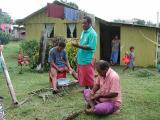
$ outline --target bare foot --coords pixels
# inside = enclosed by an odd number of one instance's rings
[[[85,108],[85,113],[88,114],[89,114],[93,113],[93,109],[91,108],[87,108],[86,110]]]

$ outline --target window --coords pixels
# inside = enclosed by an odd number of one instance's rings
[[[54,26],[53,28],[49,37],[49,38],[53,38],[54,36]]]
[[[52,24],[45,24],[45,29],[47,33],[48,38],[53,38],[54,36],[54,25]]]
[[[67,38],[76,38],[77,36],[76,24],[72,23],[68,23],[70,24],[67,24]]]

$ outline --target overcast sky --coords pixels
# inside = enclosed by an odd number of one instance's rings
[[[160,13],[160,0],[68,0],[66,1],[71,1],[77,3],[80,9],[84,10],[97,16],[103,19],[110,21],[114,19],[129,19],[136,18],[143,19],[147,21],[157,22],[157,11],[159,11]],[[49,2],[50,3],[54,1],[52,0],[0,0],[0,8],[4,11],[9,13],[13,19],[19,19],[23,18],[37,10],[43,7]]]

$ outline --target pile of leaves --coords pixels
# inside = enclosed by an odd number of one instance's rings
[[[52,93],[53,89],[51,88],[44,88],[37,90],[35,90],[29,93],[29,95],[37,96],[43,99],[44,103],[47,99],[52,98],[60,98],[66,95],[68,95],[72,92],[71,91],[78,89],[76,88],[79,88],[78,84],[75,82],[72,83],[68,86],[63,86],[59,87],[59,92],[56,94],[54,94]]]
[[[138,77],[143,77],[141,78],[148,77],[149,78],[155,76],[155,74],[151,71],[147,69],[141,69],[136,71],[135,71],[129,74],[129,76]]]

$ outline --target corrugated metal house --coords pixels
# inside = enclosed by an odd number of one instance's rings
[[[145,66],[156,65],[157,59],[158,41],[158,39],[160,44],[160,37],[158,37],[159,32],[159,28],[136,25],[130,24],[124,24],[109,22],[103,20],[99,18],[95,17],[95,29],[98,35],[98,42],[97,49],[96,53],[97,59],[103,59],[108,61],[110,60],[111,50],[111,41],[115,35],[118,35],[120,39],[120,46],[119,65],[123,65],[122,61],[122,57],[123,57],[125,52],[128,51],[130,46],[134,46],[135,47],[136,65],[139,66]],[[30,15],[20,21],[17,22],[22,24],[24,24],[26,29],[26,38],[24,39],[30,40],[34,39],[36,40],[40,40],[41,34],[42,31],[44,27],[48,25],[52,26],[50,32],[49,38],[51,38],[55,36],[62,36],[66,38],[71,38],[71,37],[79,39],[82,31],[81,22],[81,20],[76,20],[72,21],[68,20],[62,18],[48,17],[48,12],[47,6]],[[74,31],[73,29],[71,33],[71,29],[68,27],[72,24],[74,24]]]
[[[110,59],[111,51],[111,41],[115,35],[118,35],[120,39],[120,49],[119,62],[122,66],[123,64],[122,62],[122,58],[127,50],[129,53],[129,48],[130,46],[134,46],[135,48],[135,54],[136,58],[135,61],[137,66],[141,66],[145,67],[148,66],[152,66],[156,65],[157,61],[157,57],[158,45],[160,50],[160,28],[145,26],[130,24],[119,23],[107,22],[101,19],[99,19],[100,41],[100,51],[99,51],[101,60],[102,59],[108,60]]]

